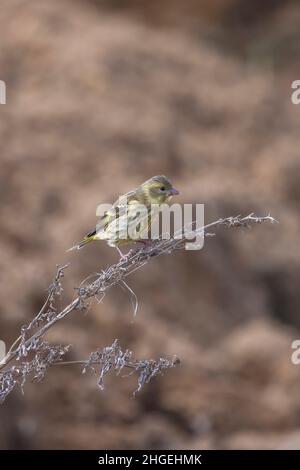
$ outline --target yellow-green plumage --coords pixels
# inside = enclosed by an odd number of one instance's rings
[[[100,240],[106,240],[110,246],[117,246],[126,245],[135,242],[142,241],[145,231],[140,231],[138,238],[134,238],[127,234],[131,227],[133,228],[139,223],[144,223],[148,230],[151,224],[152,216],[151,208],[155,205],[158,207],[165,203],[169,202],[172,196],[179,193],[172,185],[168,178],[164,176],[154,176],[135,189],[119,197],[109,210],[104,213],[95,229],[88,233],[80,243],[69,250],[78,249],[93,241]],[[141,217],[141,205],[145,210]]]

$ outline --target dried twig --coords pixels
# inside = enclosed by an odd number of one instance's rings
[[[132,358],[132,351],[122,351],[117,340],[110,346],[92,353],[87,361],[61,361],[71,346],[57,346],[49,345],[44,339],[47,332],[58,322],[76,310],[86,310],[89,300],[94,298],[101,301],[112,286],[120,285],[129,291],[133,301],[135,314],[137,309],[138,303],[136,295],[126,282],[126,278],[131,274],[142,267],[153,258],[166,254],[170,254],[175,250],[184,248],[186,238],[177,238],[178,232],[173,237],[169,239],[160,238],[134,252],[101,272],[86,278],[79,287],[77,296],[73,301],[62,309],[57,309],[56,302],[63,292],[62,280],[69,265],[58,267],[56,275],[49,289],[47,298],[42,308],[29,324],[21,327],[21,334],[14,342],[0,366],[0,402],[5,400],[6,397],[18,383],[22,388],[28,376],[37,381],[44,379],[48,367],[59,364],[83,364],[84,370],[99,365],[99,376],[98,385],[102,390],[104,376],[111,371],[119,372],[124,367],[131,369],[139,373],[137,392],[153,377],[167,368],[173,367],[179,363],[178,359],[161,358],[157,361],[151,360],[137,360]],[[198,236],[205,237],[214,235],[208,231],[219,226],[234,227],[248,227],[252,224],[259,224],[263,222],[277,222],[270,215],[263,217],[258,217],[253,214],[244,217],[238,216],[219,219],[199,229],[195,232]],[[29,361],[28,356],[33,356]]]

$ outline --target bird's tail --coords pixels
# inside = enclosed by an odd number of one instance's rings
[[[81,249],[83,247],[87,244],[95,240],[95,236],[87,236],[78,244],[72,247],[65,251],[68,252]]]

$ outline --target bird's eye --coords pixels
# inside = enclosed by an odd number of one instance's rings
[[[166,189],[163,185],[160,189],[160,191],[164,192]]]

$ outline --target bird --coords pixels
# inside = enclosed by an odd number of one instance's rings
[[[109,246],[117,248],[121,258],[125,256],[118,247],[139,242],[146,243],[150,240],[145,241],[148,237],[150,228],[154,218],[158,216],[162,204],[168,204],[173,196],[178,195],[179,191],[174,187],[169,179],[163,175],[158,175],[149,179],[136,188],[119,197],[111,207],[104,212],[95,228],[86,234],[84,238],[76,245],[66,251],[78,250],[92,242],[100,240],[105,240]]]

